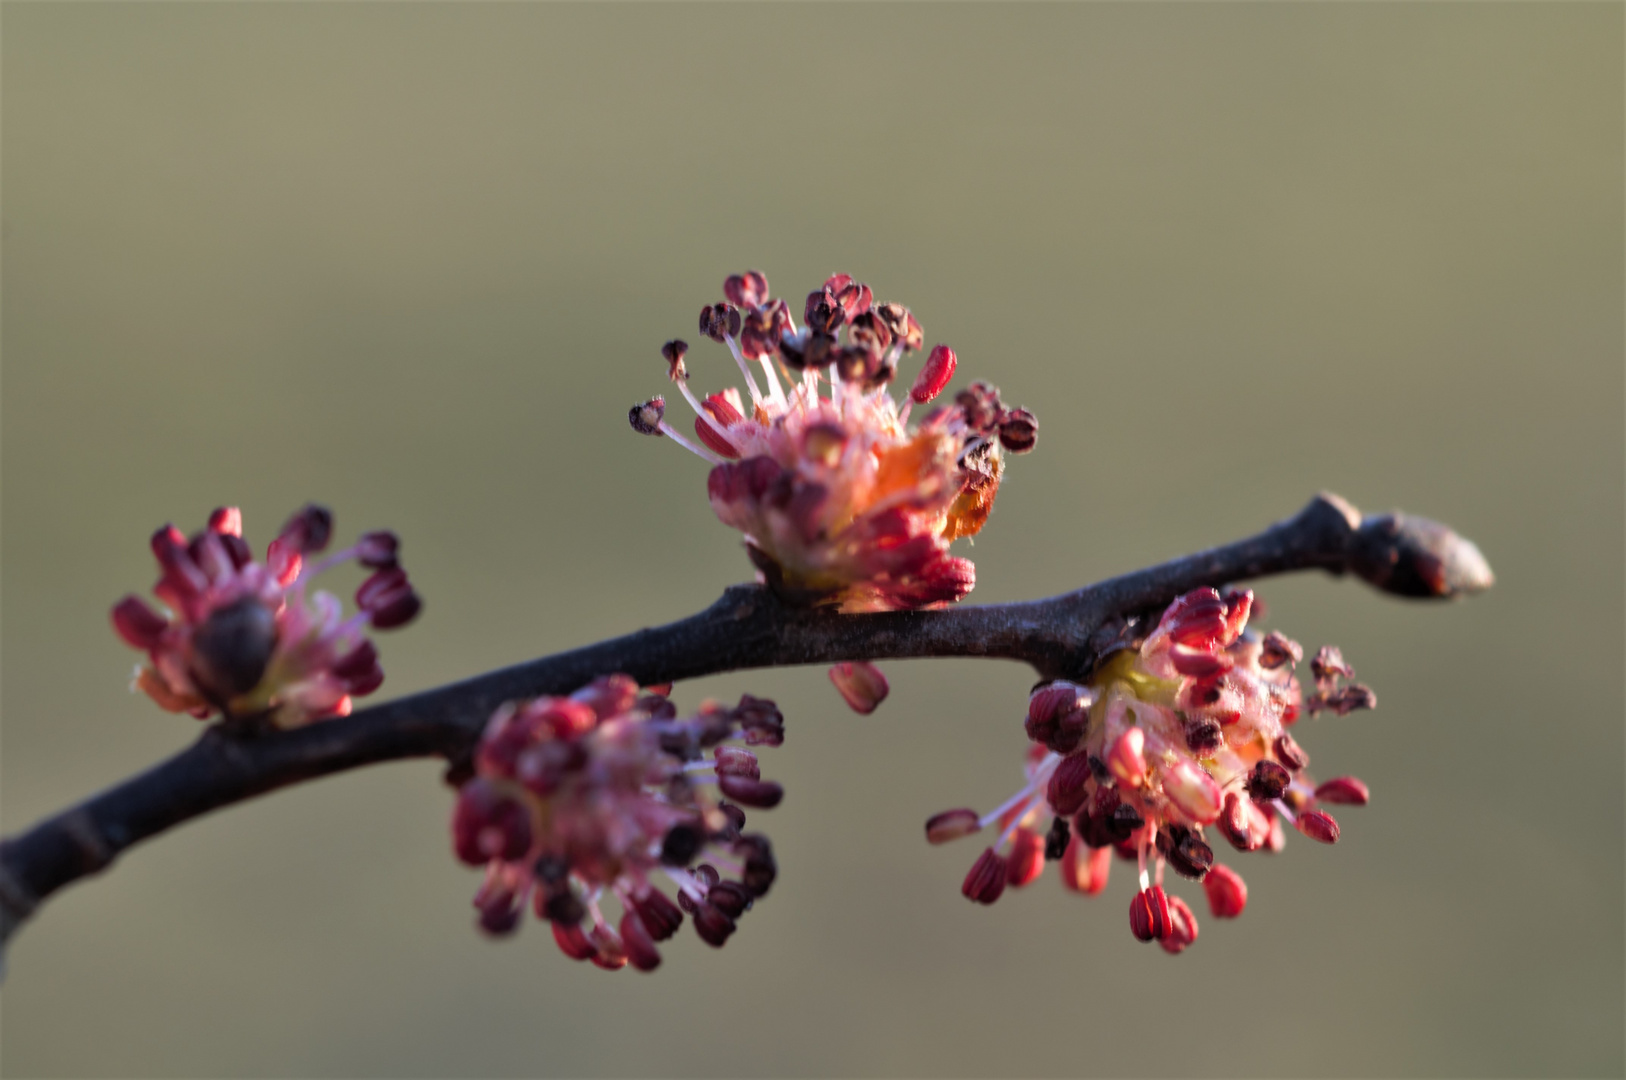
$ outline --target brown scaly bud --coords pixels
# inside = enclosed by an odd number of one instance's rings
[[[680,339],[673,339],[663,345],[661,351],[663,358],[667,361],[669,378],[675,382],[686,380],[688,376],[685,364],[685,358],[689,348],[688,344]]]
[[[635,405],[629,410],[629,422],[633,430],[641,434],[660,437],[662,435],[661,426],[665,412],[665,402],[663,396],[656,396],[641,404]]]
[[[1038,426],[1037,418],[1028,410],[1019,408],[1005,412],[999,421],[999,440],[1004,449],[1015,454],[1023,454],[1032,451],[1036,445]]]
[[[1303,650],[1301,645],[1277,631],[1271,631],[1262,642],[1258,662],[1262,668],[1273,670],[1286,665],[1295,665],[1302,660]]]
[[[1445,599],[1482,591],[1494,584],[1494,574],[1476,545],[1441,523],[1402,513],[1372,515],[1360,523],[1352,540],[1350,563],[1353,570],[1374,586],[1397,595]]]

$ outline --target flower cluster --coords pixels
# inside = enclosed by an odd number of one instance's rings
[[[368,627],[384,631],[405,625],[418,615],[422,603],[398,562],[399,539],[390,531],[367,532],[352,546],[313,563],[310,558],[328,547],[333,521],[328,510],[312,504],[294,515],[270,544],[264,562],[257,562],[243,536],[240,510],[223,507],[212,512],[206,529],[188,538],[171,524],[157,530],[150,542],[162,573],[153,591],[171,610],[164,615],[133,594],[112,608],[113,627],[131,647],[147,652],[148,664],[137,668],[135,684],[165,709],[205,718],[215,713],[234,718],[263,717],[281,729],[351,712],[352,698],[374,692],[385,678],[374,646],[365,634]],[[345,619],[340,601],[329,593],[307,589],[311,580],[325,570],[352,558],[372,572],[354,595],[359,612]]]
[[[1139,886],[1129,909],[1133,935],[1176,954],[1196,940],[1198,923],[1189,905],[1164,891],[1164,867],[1202,883],[1213,915],[1234,918],[1246,906],[1246,886],[1236,871],[1217,863],[1205,830],[1211,826],[1237,851],[1279,851],[1285,843],[1284,821],[1318,842],[1335,843],[1340,827],[1321,804],[1366,804],[1369,792],[1359,780],[1345,776],[1316,785],[1307,774],[1308,757],[1287,729],[1306,711],[1332,710],[1340,715],[1376,704],[1371,690],[1346,681],[1354,674],[1335,648],[1323,648],[1310,663],[1316,690],[1305,700],[1293,669],[1302,658],[1301,646],[1275,631],[1264,636],[1245,628],[1253,605],[1252,592],[1201,589],[1177,598],[1139,648],[1120,651],[1101,665],[1087,685],[1057,680],[1032,691],[1025,727],[1030,740],[1024,788],[986,816],[969,809],[947,810],[926,822],[927,838],[937,844],[998,824],[1001,836],[975,862],[961,890],[971,901],[992,904],[1007,887],[1022,887],[1040,876],[1046,860],[1060,860],[1064,886],[1092,896],[1106,887],[1112,853],[1138,863]]]
[[[747,550],[763,581],[791,603],[835,606],[846,612],[912,609],[956,601],[974,587],[974,564],[948,554],[950,541],[978,533],[991,511],[1004,468],[1003,453],[1025,453],[1035,446],[1038,422],[1029,410],[1005,406],[995,387],[978,381],[909,427],[910,411],[939,397],[956,370],[957,355],[945,345],[932,347],[902,406],[888,392],[904,356],[924,349],[924,335],[912,312],[898,303],[874,303],[870,287],[839,273],[807,296],[799,328],[785,300],[770,297],[766,277],[754,271],[724,281],[725,300],[701,309],[699,332],[730,349],[747,384],[749,406],[734,386],[699,398],[689,388],[685,341],[669,341],[663,348],[669,376],[695,413],[692,441],[667,421],[664,396],[633,407],[629,418],[635,431],[671,438],[714,465],[707,484],[711,505],[721,521],[745,534]]]
[[[475,752],[475,776],[461,786],[452,821],[453,845],[460,860],[487,870],[475,900],[481,928],[495,936],[514,932],[527,905],[551,924],[555,941],[567,955],[612,971],[628,965],[652,971],[662,960],[655,944],[672,936],[689,913],[702,940],[720,948],[736,928],[736,921],[773,883],[777,868],[767,838],[744,830],[745,807],[772,808],[784,795],[779,784],[761,779],[757,756],[745,746],[782,744],[785,721],[773,702],[745,695],[734,708],[706,701],[695,716],[679,719],[665,687],[641,688],[628,676],[611,674],[566,697],[546,697],[501,707],[492,717]],[[602,906],[612,896],[622,911],[614,926]],[[676,885],[676,904],[653,881],[661,876]]]

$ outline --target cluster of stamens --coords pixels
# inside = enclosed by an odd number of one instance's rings
[[[328,510],[312,504],[294,515],[270,544],[264,562],[256,561],[242,534],[241,512],[232,506],[213,511],[206,529],[188,538],[171,524],[156,531],[150,543],[162,571],[153,591],[171,610],[163,614],[132,594],[112,608],[113,627],[130,646],[148,653],[148,664],[138,667],[134,684],[165,709],[205,718],[217,713],[235,719],[259,718],[283,729],[350,712],[353,698],[376,691],[385,676],[366,630],[400,628],[417,616],[422,603],[397,560],[399,541],[393,532],[365,533],[353,546],[312,562],[329,544],[333,520]],[[338,598],[308,586],[323,571],[352,559],[373,572],[354,594],[358,612],[346,619]]]
[[[452,822],[454,849],[464,863],[485,867],[486,877],[474,900],[481,929],[496,936],[516,931],[527,906],[551,924],[554,939],[565,954],[612,971],[628,965],[650,972],[662,961],[656,943],[670,938],[689,914],[700,937],[715,948],[725,944],[743,913],[768,892],[777,872],[771,847],[764,835],[743,832],[746,807],[772,808],[784,795],[779,784],[761,779],[758,759],[748,746],[782,744],[785,723],[774,702],[745,695],[732,709],[709,701],[692,717],[679,718],[665,687],[641,688],[625,674],[599,678],[574,694],[505,705],[492,716],[474,757],[475,776],[461,786]],[[676,903],[655,885],[663,877],[676,887]],[[613,898],[622,914],[613,922],[604,907]]]
[[[786,301],[770,297],[766,277],[754,271],[724,281],[725,301],[701,309],[699,332],[729,348],[747,385],[749,407],[735,386],[700,398],[689,389],[686,342],[671,340],[662,349],[670,377],[695,414],[692,440],[667,420],[664,396],[632,407],[630,425],[641,433],[671,438],[714,466],[707,483],[710,502],[722,522],[741,531],[761,579],[789,602],[836,606],[845,611],[912,609],[955,601],[970,591],[976,578],[971,561],[948,555],[950,541],[978,533],[989,514],[1004,470],[1003,453],[1026,453],[1036,444],[1037,420],[1027,409],[1006,407],[995,387],[978,381],[909,427],[910,411],[939,397],[955,372],[957,357],[945,344],[932,348],[901,407],[888,391],[905,356],[924,348],[924,335],[912,312],[897,303],[874,304],[871,288],[839,273],[805,299],[803,325],[797,326]]]
[[[926,824],[927,839],[938,844],[997,825],[1000,837],[977,860],[962,885],[965,897],[989,905],[1005,891],[1035,881],[1048,860],[1060,860],[1064,886],[1087,895],[1099,894],[1107,885],[1112,854],[1137,863],[1140,880],[1129,911],[1133,935],[1177,954],[1197,939],[1197,921],[1189,905],[1164,890],[1164,868],[1203,884],[1212,914],[1222,918],[1237,917],[1246,905],[1247,889],[1238,873],[1217,862],[1204,830],[1212,826],[1237,851],[1279,851],[1285,844],[1284,821],[1312,839],[1333,844],[1340,828],[1322,804],[1366,804],[1368,788],[1352,776],[1315,784],[1306,770],[1308,757],[1287,729],[1306,711],[1347,712],[1376,705],[1370,689],[1347,681],[1353,674],[1336,648],[1323,648],[1310,663],[1316,691],[1305,701],[1293,668],[1302,658],[1301,646],[1277,632],[1262,636],[1245,628],[1254,602],[1252,592],[1202,589],[1177,598],[1139,648],[1122,650],[1105,661],[1086,685],[1058,680],[1034,689],[1028,703],[1026,783],[1015,796],[987,815],[963,808],[935,815]]]

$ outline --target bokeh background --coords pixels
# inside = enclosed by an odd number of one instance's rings
[[[1412,605],[1318,575],[1267,583],[1271,620],[1311,646],[1338,642],[1382,699],[1379,711],[1300,727],[1319,773],[1362,775],[1376,794],[1331,849],[1293,838],[1281,857],[1232,857],[1253,890],[1239,922],[1202,921],[1199,945],[1175,960],[1127,933],[1128,873],[1093,902],[1065,894],[1053,876],[984,910],[957,894],[977,847],[928,848],[920,822],[942,807],[994,804],[1018,779],[1027,669],[993,662],[888,663],[894,696],[869,719],[847,713],[818,669],[746,673],[679,687],[681,702],[747,690],[781,699],[792,735],[766,766],[791,792],[771,822],[781,881],[720,954],[684,932],[657,976],[608,975],[563,959],[539,925],[495,944],[471,929],[474,875],[452,860],[444,830],[452,799],[429,761],[332,778],[187,825],[52,901],[11,950],[0,1066],[8,1076],[855,1075],[1619,1075],[1623,1069],[1622,8],[1618,5],[8,5],[4,7],[3,813],[10,831],[182,748],[197,728],[126,692],[133,656],[107,628],[108,604],[154,577],[145,537],[166,519],[194,529],[217,503],[239,502],[259,543],[307,497],[333,505],[341,534],[393,525],[428,605],[419,625],[383,641],[388,696],[691,613],[749,572],[737,539],[709,514],[701,462],[626,430],[625,407],[665,386],[659,343],[686,334],[727,273],[757,266],[791,299],[841,269],[912,306],[928,331],[1042,420],[1039,452],[1015,462],[976,557],[979,602],[1040,596],[1251,532],[1329,487],[1372,511],[1398,506],[1447,521],[1478,541],[1501,577],[1493,593],[1463,605]],[[711,345],[690,357],[699,385],[722,386],[734,366]]]

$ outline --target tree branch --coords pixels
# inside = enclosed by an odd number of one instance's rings
[[[1322,494],[1297,515],[1252,537],[1036,602],[854,616],[786,606],[760,585],[730,587],[713,606],[684,620],[473,677],[289,732],[252,733],[216,723],[186,751],[0,844],[0,947],[57,889],[108,867],[122,850],[189,819],[285,786],[363,765],[395,759],[439,755],[457,764],[466,760],[493,709],[506,700],[572,691],[601,674],[624,671],[645,686],[742,669],[866,659],[973,656],[1028,662],[1043,677],[1085,677],[1105,654],[1129,642],[1175,597],[1192,589],[1304,569],[1356,573],[1378,588],[1404,596],[1446,598],[1489,588],[1493,575],[1475,546],[1440,524],[1396,513],[1366,518],[1338,496]]]

